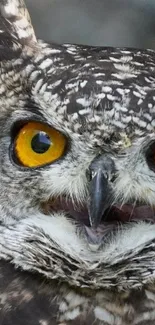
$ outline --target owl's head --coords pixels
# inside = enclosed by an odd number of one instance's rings
[[[27,11],[22,1],[1,1],[0,6],[1,13],[0,20],[0,217],[1,221],[0,238],[0,255],[25,269],[40,272],[50,278],[69,282],[71,285],[95,287],[114,286],[121,288],[125,286],[138,286],[153,279],[155,270],[154,253],[155,233],[155,64],[155,53],[150,50],[142,50],[110,48],[102,48],[64,44],[66,45],[47,44],[36,39]]]

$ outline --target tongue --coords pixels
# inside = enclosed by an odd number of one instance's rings
[[[104,243],[105,241],[105,237],[106,239],[108,234],[109,235],[110,233],[115,231],[117,227],[116,224],[117,223],[102,223],[100,226],[95,229],[85,226],[85,232],[87,239],[88,243],[91,244],[96,245],[100,245],[104,237]]]

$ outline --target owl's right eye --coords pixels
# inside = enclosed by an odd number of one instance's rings
[[[60,158],[63,154],[65,150],[66,144],[66,138],[63,134],[51,127],[43,123],[37,122],[29,122],[23,126],[19,131],[15,139],[14,146],[14,154],[19,163],[20,164],[25,167],[39,167],[44,165],[49,164]]]
[[[155,171],[155,141],[151,141],[150,145],[149,146],[146,151],[146,160],[149,167],[151,169],[154,171]]]

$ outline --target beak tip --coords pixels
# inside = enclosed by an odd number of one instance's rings
[[[99,222],[99,218],[95,217],[95,213],[92,212],[91,214],[89,210],[89,219],[90,227],[94,229],[96,229],[98,226]]]

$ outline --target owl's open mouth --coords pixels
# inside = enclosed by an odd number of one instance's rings
[[[155,208],[151,208],[150,206],[144,205],[139,205],[125,204],[123,205],[115,205],[106,210],[102,218],[100,225],[95,229],[86,226],[86,232],[88,240],[90,243],[99,244],[103,241],[105,241],[109,235],[113,234],[118,231],[120,227],[122,230],[122,226],[132,222],[136,222],[141,221],[149,223],[155,223]]]
[[[43,204],[43,209],[48,215],[52,211],[64,211],[69,218],[76,220],[77,224],[82,224],[85,231],[86,236],[88,240],[91,244],[98,244],[107,238],[107,236],[114,232],[118,230],[120,226],[124,225],[130,222],[139,221],[143,221],[153,223],[155,222],[155,208],[145,205],[140,204],[136,205],[130,204],[118,205],[114,205],[108,208],[103,215],[100,223],[97,228],[90,227],[89,217],[87,207],[83,205],[79,204],[73,204],[72,200],[67,199],[62,197],[57,198],[49,201]]]

